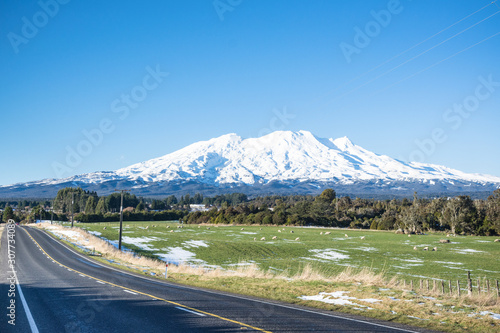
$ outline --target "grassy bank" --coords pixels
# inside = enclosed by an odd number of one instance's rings
[[[449,260],[464,261],[466,255],[481,253],[485,258],[490,255],[486,245],[491,246],[493,255],[500,244],[493,243],[493,239],[457,237],[446,248],[436,251],[413,250],[413,246],[421,247],[440,240],[447,235],[408,236],[389,233],[347,230],[300,228],[287,228],[278,234],[277,227],[239,227],[190,226],[178,229],[174,223],[126,223],[125,233],[131,242],[124,242],[125,246],[134,248],[142,254],[140,258],[130,253],[119,252],[114,246],[77,228],[71,230],[57,226],[43,226],[79,247],[94,250],[103,255],[100,260],[127,269],[155,275],[160,279],[164,272],[164,263],[144,255],[153,255],[159,251],[167,253],[173,248],[186,248],[196,255],[189,260],[202,260],[204,265],[169,265],[169,279],[175,282],[231,292],[269,298],[290,303],[306,305],[329,310],[351,313],[450,332],[498,332],[500,322],[491,315],[500,313],[500,304],[495,295],[478,294],[476,289],[472,296],[441,294],[440,288],[427,290],[426,285],[420,290],[417,278],[414,283],[414,290],[410,290],[409,277],[404,286],[402,275],[390,262],[395,253],[411,260],[419,260],[423,262],[403,261],[409,263],[423,263],[419,266],[408,266],[413,272],[405,272],[408,276],[416,275],[426,269],[427,275],[442,274],[435,264],[425,268],[435,258],[431,255],[442,255],[441,261]],[[117,224],[85,224],[86,229],[112,240]],[[365,261],[371,252],[383,257],[386,250],[384,264],[377,266],[373,262],[378,257]],[[487,270],[479,263],[474,263],[473,268]],[[392,259],[398,267],[402,262]],[[462,251],[467,249],[484,252]],[[370,247],[368,251],[359,247]],[[325,266],[335,266],[325,270]]]

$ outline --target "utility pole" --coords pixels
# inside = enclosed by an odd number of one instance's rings
[[[74,196],[75,192],[70,193],[72,194],[71,209],[71,226],[73,229],[73,212]]]
[[[118,249],[121,251],[122,230],[123,216],[123,200],[124,192],[131,191],[129,190],[121,190],[115,189],[115,191],[120,192],[121,192],[121,196],[120,215],[120,221],[119,234],[119,238]]]

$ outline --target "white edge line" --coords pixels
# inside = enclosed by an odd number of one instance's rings
[[[131,294],[137,295],[137,293],[127,290],[124,289],[123,291],[124,291]]]
[[[22,304],[30,326],[32,332],[35,333],[39,333],[38,329],[31,313],[28,305],[24,297],[16,272],[13,269],[13,271],[18,289],[19,295],[21,299]]]
[[[101,284],[105,284],[105,283],[98,280],[96,280],[96,282]]]
[[[174,308],[178,308],[177,309],[185,311],[190,313],[195,314],[199,316],[206,316],[206,315],[201,313],[190,310],[182,307],[177,306]]]
[[[284,304],[278,304],[257,299],[253,299],[235,295],[215,292],[208,290],[202,290],[193,288],[189,286],[172,284],[177,288],[207,293],[212,294],[250,301],[289,309],[334,318],[376,326],[398,331],[412,333],[418,333],[420,332],[407,329],[376,323],[365,320],[357,319],[319,312],[312,310],[304,309],[286,305]],[[171,284],[167,281],[155,280],[151,280],[146,277],[135,275],[115,268],[110,266],[104,265],[99,262],[92,261],[86,257],[53,238],[50,235],[49,238],[54,240],[71,252],[87,260],[88,261],[100,266],[106,268],[131,276],[131,277],[143,279],[147,281],[152,281],[158,283],[164,282],[166,285]],[[44,230],[36,229],[47,235],[49,234]]]

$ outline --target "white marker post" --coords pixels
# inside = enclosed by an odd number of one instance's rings
[[[166,264],[165,275],[165,279],[167,279],[168,264],[167,262]]]

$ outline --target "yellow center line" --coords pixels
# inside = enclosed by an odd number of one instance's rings
[[[172,301],[146,293],[109,282],[89,275],[64,265],[53,258],[49,255],[31,235],[28,231],[23,228],[23,229],[38,247],[52,260],[58,264],[70,270],[90,278],[107,284],[116,287],[150,297],[154,299],[158,300],[186,309],[200,313],[233,323],[259,331],[267,333],[272,333],[271,331],[267,331],[263,329],[256,327],[234,320],[201,310],[194,308]]]

